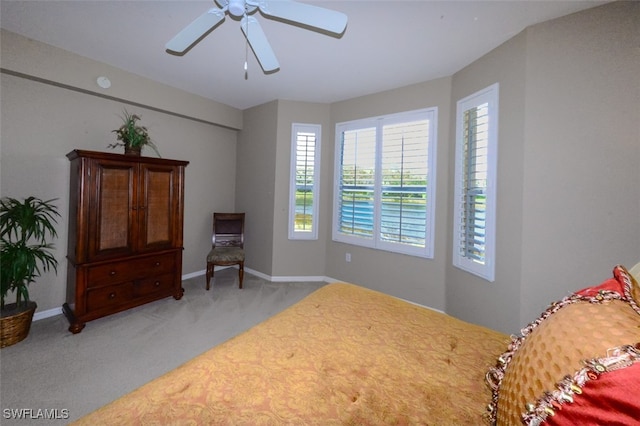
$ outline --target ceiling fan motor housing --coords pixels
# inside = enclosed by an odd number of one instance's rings
[[[230,0],[228,5],[228,9],[229,13],[235,17],[241,17],[244,15],[245,11],[245,0]]]

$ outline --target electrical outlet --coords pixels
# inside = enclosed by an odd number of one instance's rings
[[[351,262],[351,253],[346,253],[345,257],[345,261],[347,262]]]

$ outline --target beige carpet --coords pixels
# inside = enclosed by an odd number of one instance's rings
[[[34,322],[29,336],[24,341],[0,351],[0,404],[2,409],[0,425],[29,425],[34,424],[63,425],[84,415],[176,367],[197,355],[245,330],[296,302],[326,283],[271,283],[249,274],[245,274],[244,289],[237,289],[237,270],[231,268],[217,272],[212,290],[206,292],[204,276],[184,281],[185,296],[179,301],[169,298],[104,318],[89,322],[80,334],[74,335],[67,331],[68,323],[62,315]],[[26,419],[18,420],[11,418],[18,413],[25,415]],[[56,420],[37,419],[39,416],[60,417]]]

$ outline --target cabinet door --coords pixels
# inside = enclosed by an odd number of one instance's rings
[[[178,167],[143,163],[140,166],[140,175],[138,217],[139,222],[138,237],[138,251],[177,247],[177,236],[180,222],[179,203],[181,194],[179,189],[180,179]]]
[[[91,169],[91,194],[89,214],[89,231],[88,236],[89,258],[93,260],[131,254],[135,252],[134,231],[137,225],[136,209],[135,182],[137,174],[137,167],[136,163],[101,160],[92,162]]]

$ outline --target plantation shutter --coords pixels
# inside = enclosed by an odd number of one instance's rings
[[[313,206],[315,179],[316,133],[298,131],[296,137],[296,145],[295,184],[296,188],[295,195],[295,232],[313,232],[313,220],[314,204]]]
[[[340,165],[338,211],[338,227],[340,234],[351,235],[372,239],[374,226],[375,176],[376,146],[376,127],[369,127],[364,129],[344,130],[341,134],[341,143],[342,147]]]
[[[393,252],[429,258],[433,258],[433,228],[435,161],[437,108],[418,110],[336,124],[336,156],[333,240]]]
[[[289,185],[289,206],[288,237],[292,240],[316,240],[318,236],[318,205],[320,181],[319,175],[321,168],[320,162],[321,158],[321,125],[317,124],[292,123],[290,172]]]
[[[486,230],[487,196],[488,150],[489,137],[488,133],[489,115],[489,106],[487,102],[476,107],[471,108],[463,112],[463,162],[462,190],[457,201],[460,205],[458,223],[458,241],[459,255],[478,263],[484,264],[486,259]]]
[[[427,184],[429,140],[429,119],[388,125],[383,125],[381,203],[381,217],[380,240],[384,242],[407,244],[424,248],[426,243],[427,211],[427,198],[426,194]]]

